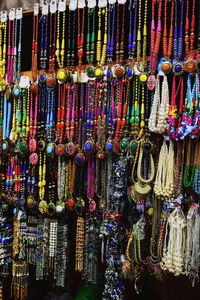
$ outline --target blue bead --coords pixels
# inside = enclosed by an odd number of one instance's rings
[[[48,145],[46,149],[47,154],[51,154],[53,152],[53,148],[52,145]]]
[[[127,72],[127,76],[130,77],[132,76],[132,69],[130,68],[128,68]]]
[[[106,145],[106,151],[110,152],[113,151],[113,146],[112,142],[107,142]]]
[[[19,97],[20,93],[20,89],[16,88],[14,90],[14,95],[15,97]]]

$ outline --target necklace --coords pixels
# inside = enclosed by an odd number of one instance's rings
[[[178,1],[175,1],[175,18],[174,37],[174,56],[173,65],[174,63],[173,70],[175,75],[179,76],[183,74],[184,70],[184,64],[180,61],[183,54],[183,31],[184,13],[184,1],[181,1],[181,13],[180,20],[179,33],[178,30],[178,9],[179,11],[178,5]]]
[[[142,4],[141,0],[139,0],[138,13],[138,22],[137,41],[137,68],[140,73],[139,78],[140,82],[144,84],[146,83],[148,78],[146,72],[145,72],[147,64],[146,60],[146,56],[147,38],[147,0],[145,0],[144,16],[143,34],[143,42],[141,38],[142,32],[142,16],[141,14]],[[142,53],[142,63],[140,63],[141,49],[141,42],[143,46]]]
[[[107,39],[107,7],[105,8],[99,8],[98,13],[98,30],[97,41],[96,58],[97,64],[102,66],[103,65],[105,64],[106,57]],[[105,19],[104,31],[103,46],[102,48],[102,15],[104,15]]]
[[[195,171],[195,160],[197,157],[197,151],[198,147],[196,147],[195,155],[193,154],[194,152],[194,145],[192,144],[192,140],[189,140],[188,142],[186,154],[186,163],[184,168],[183,179],[183,184],[185,188],[190,188],[192,185],[194,179]]]
[[[37,78],[37,69],[38,51],[38,22],[39,20],[38,13],[34,11],[33,22],[33,32],[32,49],[32,64],[31,68],[32,72],[32,78],[33,82],[35,82]]]
[[[199,77],[197,72],[195,75],[193,87],[192,86],[192,78],[193,78],[192,74],[188,74],[187,85],[187,89],[185,105],[183,110],[182,111],[183,113],[182,118],[182,122],[180,130],[184,136],[188,136],[192,138],[196,138],[198,134],[199,131],[198,126],[199,114],[198,112],[197,101],[199,93]]]
[[[163,46],[163,54],[164,60],[161,67],[163,72],[166,74],[170,73],[172,68],[172,65],[170,61],[170,57],[172,56],[173,38],[173,30],[176,31],[177,31],[177,23],[176,12],[175,15],[175,30],[174,27],[174,0],[171,1],[170,21],[169,36],[168,35],[168,21],[167,23],[168,17],[167,13],[168,11],[168,2],[169,1],[165,0],[164,5],[164,20],[163,39],[162,38]],[[174,50],[175,48],[175,43],[174,41]],[[175,0],[176,4],[178,2]]]
[[[58,66],[62,69],[64,67],[65,51],[65,39],[66,15],[66,11],[62,12],[62,25],[61,29],[60,26],[61,20],[60,22],[61,17],[61,13],[58,9],[57,14],[57,28],[56,45],[56,50],[55,54]]]
[[[84,32],[85,16],[85,8],[80,9],[79,7],[78,12],[78,29],[77,44],[78,50],[77,57],[78,55],[78,60],[79,68],[82,64],[83,57],[84,53],[83,49],[84,41]],[[82,13],[82,19],[81,16],[81,11]]]
[[[172,93],[171,102],[169,106],[168,116],[167,120],[168,122],[167,129],[168,127],[168,135],[172,140],[176,140],[183,139],[183,131],[181,128],[181,126],[183,118],[181,120],[183,109],[183,101],[184,93],[183,95],[184,89],[184,81],[182,77],[180,79],[178,85],[178,87],[176,87],[176,76],[174,75],[172,86]],[[179,92],[180,90],[180,102],[178,107],[177,103],[177,96]]]
[[[86,59],[88,64],[93,64],[95,59],[95,8],[88,8],[88,23],[87,30],[86,47]]]
[[[195,31],[195,0],[192,0],[192,9],[191,24],[189,24],[189,10],[190,6],[189,5],[189,1],[187,0],[186,3],[186,12],[185,31],[185,51],[187,60],[185,64],[185,69],[188,73],[192,73],[195,72],[196,68],[196,65],[194,59],[193,61],[194,55],[194,49]]]
[[[168,146],[165,140],[164,140],[160,151],[158,163],[157,172],[155,181],[154,186],[154,190],[155,194],[157,197],[166,201],[170,201],[173,199],[174,191],[174,145],[172,141],[169,142],[169,148]]]
[[[51,12],[50,17],[50,25],[49,42],[49,70],[52,75],[55,69],[55,57],[56,39],[56,30],[54,30],[54,27],[56,27],[56,13],[52,14]]]
[[[129,3],[129,30],[128,43],[128,47],[129,61],[132,62],[134,57],[135,57],[136,49],[137,28],[137,16],[138,0],[130,0]],[[133,22],[133,27],[132,25]],[[133,12],[134,10],[134,14]]]
[[[108,63],[112,63],[113,58],[114,44],[114,40],[115,22],[115,4],[109,4],[108,11],[108,35],[107,52],[107,59]]]
[[[125,19],[124,21],[125,15],[125,7],[126,6],[122,5],[122,10],[120,9],[121,5],[121,4],[118,3],[117,12],[117,24],[116,41],[116,63],[122,65],[123,65],[124,59],[124,33]],[[121,29],[121,35],[120,32],[120,26],[119,22],[120,18],[122,22]],[[120,14],[121,11],[121,16]]]
[[[169,103],[169,90],[167,77],[164,74],[164,78],[162,84],[161,101],[160,98],[160,78],[159,76],[157,77],[156,86],[155,92],[151,109],[151,113],[149,118],[148,127],[150,131],[155,132],[161,134],[165,132],[166,130],[166,119],[168,115]]]
[[[160,47],[161,36],[162,26],[161,15],[162,17],[162,1],[160,0],[158,1],[152,0],[152,12],[151,31],[151,51],[150,66],[151,72],[155,73],[157,65],[159,49]],[[155,10],[156,2],[158,2],[158,11],[157,30],[155,27]]]
[[[6,65],[6,54],[7,48],[6,50],[7,30],[7,23],[6,18],[4,22],[3,23],[1,19],[0,26],[0,91],[4,91],[6,87],[5,77]]]
[[[41,27],[41,31],[40,48],[40,67],[43,71],[44,70],[47,68],[47,62],[48,44],[48,38],[49,27],[48,29],[49,22],[48,18],[49,20],[48,14],[44,15],[43,14],[40,18]]]

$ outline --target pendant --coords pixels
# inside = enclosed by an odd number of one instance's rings
[[[112,71],[110,67],[108,66],[106,73],[107,80],[110,80],[111,79],[113,74],[112,75]]]
[[[39,151],[44,151],[45,147],[45,141],[43,140],[39,140],[38,145],[37,146]]]
[[[35,152],[34,151],[31,155],[30,153],[29,160],[32,166],[33,164],[33,166],[37,165],[38,161],[38,154]]]
[[[106,159],[105,158],[105,152],[103,150],[99,150],[97,153],[96,157],[100,160]]]
[[[33,138],[29,140],[29,151],[31,152],[35,152],[37,148],[37,144],[35,138],[34,140]]]
[[[42,72],[39,77],[39,81],[41,84],[45,84],[47,79],[47,76],[45,72]]]
[[[5,139],[2,144],[2,150],[3,154],[6,154],[8,151],[8,143]]]
[[[57,146],[56,144],[55,151],[56,155],[58,156],[62,156],[63,155],[65,150],[65,146],[62,144],[58,144]]]
[[[54,156],[55,147],[54,143],[51,142],[47,144],[46,151],[47,156],[52,157]]]
[[[117,78],[119,79],[123,77],[125,74],[125,68],[122,66],[118,65],[114,65],[112,71],[113,71],[113,75]]]
[[[177,62],[173,67],[173,71],[176,76],[181,76],[184,72],[184,64],[181,62]]]
[[[103,71],[101,67],[97,67],[96,69],[95,67],[94,74],[97,79],[98,79],[102,77],[103,77]]]
[[[55,74],[50,73],[52,74],[48,74],[47,77],[47,86],[50,87],[54,88],[56,85],[56,79],[54,75]]]
[[[84,146],[84,150],[85,154],[89,155],[93,153],[94,149],[94,144],[92,140],[88,140],[88,142],[87,140]]]
[[[120,142],[120,148],[122,152],[126,152],[128,147],[128,142],[127,138],[123,138]]]
[[[110,154],[113,152],[113,144],[112,140],[107,140],[105,147],[107,153]]]
[[[67,77],[67,72],[63,69],[59,69],[57,73],[57,78],[59,83],[62,84],[66,81]]]
[[[52,201],[53,200],[51,200],[48,206],[48,208],[47,212],[49,216],[53,216],[56,210],[56,206],[55,205]]]
[[[154,145],[151,140],[147,137],[146,136],[142,142],[141,141],[141,146],[144,152],[148,154],[153,152],[154,148]]]
[[[95,68],[93,66],[89,66],[86,71],[88,77],[91,78],[95,77]]]
[[[66,155],[71,157],[75,155],[76,151],[76,147],[73,142],[70,142],[65,145],[65,149],[64,150]]]
[[[138,147],[138,142],[135,140],[134,140],[130,142],[129,147],[130,151],[132,155],[135,155],[136,151]]]
[[[132,65],[128,64],[126,65],[125,66],[125,74],[128,79],[132,79],[134,75],[134,69]]]
[[[64,202],[60,201],[58,201],[56,205],[56,211],[59,215],[60,214],[64,211],[65,206],[64,208]]]
[[[14,97],[18,98],[19,97],[21,93],[21,89],[17,86],[14,88],[14,92],[13,90]]]
[[[164,74],[168,74],[171,73],[172,69],[172,64],[170,60],[164,60],[161,65],[161,69]]]
[[[20,154],[22,155],[22,156],[26,154],[28,150],[27,142],[24,140],[22,140],[19,145]]]
[[[35,83],[33,83],[30,87],[30,92],[34,94],[34,95],[38,94],[38,85]]]
[[[194,73],[196,69],[196,63],[194,59],[191,58],[187,60],[185,64],[185,68],[186,72],[190,73]]]
[[[146,84],[148,79],[148,76],[146,72],[141,72],[143,73],[140,73],[139,77],[139,81],[143,84]]]
[[[42,214],[46,214],[48,209],[48,205],[46,201],[45,200],[41,200],[39,204],[39,208],[38,206],[39,210],[39,212]]]
[[[27,206],[30,210],[31,209],[33,208],[35,203],[36,203],[35,199],[33,195],[28,195],[27,200]]]
[[[156,79],[154,75],[150,75],[148,78],[147,82],[147,86],[148,90],[153,91],[155,89],[156,83]]]
[[[78,165],[79,167],[80,165],[80,167],[84,165],[85,161],[85,154],[82,152],[80,152],[76,155],[75,160]]]
[[[66,205],[68,209],[73,210],[73,209],[75,205],[75,199],[73,197],[69,197],[66,202]]]
[[[83,199],[78,199],[75,205],[75,211],[78,216],[80,216],[84,213],[83,212],[85,206],[85,203]]]

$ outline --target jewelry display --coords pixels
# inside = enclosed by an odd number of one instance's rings
[[[159,280],[165,280],[168,273],[172,276],[184,276],[194,286],[198,282],[200,266],[200,231],[199,227],[200,175],[199,133],[200,119],[200,6],[198,1],[180,0],[136,0],[120,1],[50,0],[35,4],[27,14],[21,7],[0,12],[0,298],[4,299],[8,289],[12,299],[21,300],[30,298],[29,291],[35,281],[47,281],[53,289],[67,289],[75,275],[86,284],[98,284],[99,278],[104,276],[104,286],[101,299],[126,299],[130,280],[137,294],[141,293],[145,277],[149,274]]]

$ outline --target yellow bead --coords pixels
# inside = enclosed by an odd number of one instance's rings
[[[100,70],[99,68],[95,70],[95,76],[98,77],[102,75],[102,73],[101,68]]]
[[[153,215],[153,207],[152,207],[148,209],[148,215],[151,216]]]
[[[64,70],[59,70],[57,76],[58,80],[64,80],[66,78],[66,74]]]
[[[147,79],[147,75],[145,74],[141,74],[140,76],[140,80],[142,83],[146,83]]]

